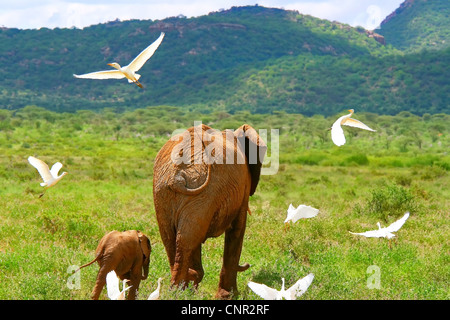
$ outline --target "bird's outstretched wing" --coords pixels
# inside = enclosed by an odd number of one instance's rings
[[[74,74],[74,77],[78,78],[93,79],[120,79],[125,78],[124,74],[118,70],[108,70],[104,71],[99,71],[85,74],[79,75]]]
[[[161,43],[164,37],[165,33],[163,32],[162,32],[157,40],[155,41],[140,53],[127,67],[131,70],[135,72],[139,70],[154,53]]]
[[[319,213],[319,210],[310,206],[304,205],[299,205],[296,210],[300,217],[301,218],[311,218],[315,216]]]
[[[409,217],[409,212],[405,212],[407,213],[400,219],[396,221],[387,227],[385,228],[390,232],[395,232],[399,230],[403,225]]]
[[[292,286],[287,290],[286,289],[285,298],[287,300],[294,300],[302,295],[306,292],[308,288],[311,284],[315,276],[311,273],[304,277],[304,278],[300,279]]]
[[[294,208],[291,203],[288,209],[288,214],[286,220],[285,218],[285,223],[292,219],[293,223],[294,223],[298,220],[304,218],[304,219],[309,218],[315,217],[319,212],[319,210],[310,206],[304,205],[300,205],[296,208]]]
[[[250,281],[248,285],[252,291],[265,300],[276,300],[278,293],[278,291],[263,284],[261,284]]]
[[[344,125],[352,127],[354,127],[371,131],[375,131],[360,121],[352,118],[347,118],[342,121],[341,124]]]
[[[295,208],[292,204],[291,202],[288,208],[288,212],[294,210],[295,210]]]
[[[56,162],[52,167],[50,170],[51,175],[55,178],[58,176],[58,173],[63,166],[60,162]]]
[[[119,297],[120,293],[119,284],[119,279],[114,271],[111,271],[107,274],[106,279],[107,295],[111,300],[115,300]]]
[[[38,170],[39,173],[44,181],[45,182],[46,182],[53,178],[52,177],[48,165],[44,162],[43,161],[32,156],[29,156],[28,159],[29,163]]]
[[[383,234],[378,230],[370,230],[372,231],[368,231],[361,233],[354,233],[349,231],[351,234],[364,236],[367,237],[383,237]]]

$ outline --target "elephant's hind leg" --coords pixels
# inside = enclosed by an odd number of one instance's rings
[[[199,245],[197,249],[195,249],[192,255],[192,269],[189,269],[195,272],[196,273],[191,276],[195,276],[194,283],[194,287],[196,288],[198,287],[198,283],[200,283],[203,278],[204,274],[204,271],[202,266],[201,255],[201,245]]]
[[[232,222],[232,227],[225,232],[225,243],[222,269],[220,275],[219,287],[215,297],[222,299],[230,299],[232,294],[237,294],[237,272],[248,270],[249,264],[245,263],[242,267],[239,264],[246,224],[247,211],[247,207],[245,204],[240,210],[238,217]]]
[[[197,249],[200,245],[200,243],[198,244],[188,237],[184,237],[182,232],[178,232],[176,242],[176,251],[174,264],[171,269],[172,275],[171,284],[176,286],[180,286],[184,289],[187,288],[190,281],[194,281],[194,285],[199,282],[199,276],[198,272],[191,267],[192,265],[195,269],[197,265],[196,257],[198,253]]]
[[[98,300],[103,288],[106,284],[106,276],[111,270],[111,269],[104,265],[102,266],[101,266],[97,275],[97,277],[95,285],[92,292],[91,297],[94,300]]]
[[[175,263],[171,269],[172,277],[171,281],[171,285],[177,286],[183,289],[187,289],[189,282],[193,281],[195,285],[198,278],[198,273],[193,269],[189,267],[190,263],[191,251],[186,250],[181,254],[176,256]]]
[[[175,262],[176,250],[176,232],[172,227],[171,225],[160,222],[163,221],[162,218],[157,216],[158,220],[159,229],[161,238],[164,245],[169,262],[170,267],[171,271],[173,270]]]

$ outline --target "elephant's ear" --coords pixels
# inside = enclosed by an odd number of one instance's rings
[[[141,249],[145,257],[147,258],[150,256],[151,252],[151,246],[150,241],[142,232],[138,231],[138,238]]]
[[[240,143],[245,145],[245,154],[251,177],[251,186],[250,195],[253,195],[255,191],[259,181],[260,176],[261,168],[267,149],[266,143],[262,139],[258,134],[254,128],[247,124],[245,124],[235,131],[235,135]]]

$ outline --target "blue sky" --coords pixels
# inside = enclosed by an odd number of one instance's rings
[[[234,6],[253,5],[257,4],[263,6],[297,10],[303,14],[308,14],[320,18],[342,22],[354,26],[360,26],[370,29],[376,28],[383,19],[402,4],[403,0],[272,0],[253,1],[243,0],[207,0],[175,0],[171,1],[153,0],[41,0],[0,0],[0,26],[12,28],[31,29],[44,27],[51,28],[75,27],[80,28],[117,19],[123,20],[136,19],[150,19],[154,20],[182,14],[188,17],[200,16],[222,9],[228,9]]]

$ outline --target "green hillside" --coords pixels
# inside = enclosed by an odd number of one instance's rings
[[[293,57],[284,57],[267,63],[260,70],[252,70],[240,74],[238,80],[233,79],[235,85],[231,95],[224,97],[222,105],[231,113],[243,108],[256,113],[264,113],[280,110],[308,115],[318,114],[332,115],[351,106],[360,111],[368,111],[380,114],[394,114],[406,110],[417,114],[449,112],[449,97],[450,83],[448,79],[450,72],[450,49],[441,52],[405,55],[394,55],[377,58],[369,56],[355,58],[347,57],[303,55]]]
[[[358,111],[391,114],[406,110],[417,114],[448,112],[448,95],[450,83],[447,78],[450,55],[448,50],[420,54],[406,55],[393,47],[376,41],[366,30],[301,14],[295,11],[249,6],[237,7],[196,18],[170,18],[155,21],[147,20],[116,21],[80,29],[53,29],[25,30],[2,28],[0,35],[0,108],[15,109],[30,105],[37,105],[51,110],[72,112],[81,109],[99,109],[110,107],[121,109],[163,105],[180,106],[205,112],[216,110],[231,112],[242,110],[267,113],[280,110],[305,114],[334,114],[353,106]],[[145,90],[129,84],[124,80],[97,80],[75,79],[72,75],[110,68],[106,64],[114,61],[124,65],[159,36],[161,31],[167,34],[155,54],[140,71]]]
[[[406,0],[390,15],[381,23],[380,28],[376,31],[385,37],[386,42],[401,50],[441,49],[449,47],[450,41],[450,2],[447,0]]]

